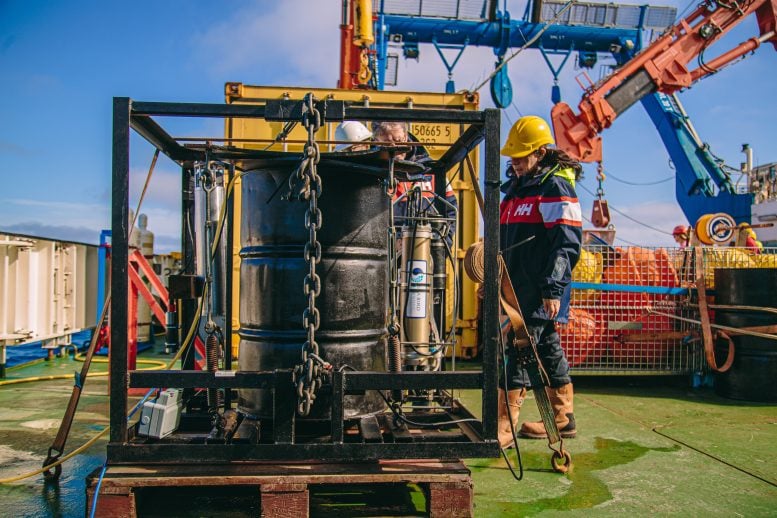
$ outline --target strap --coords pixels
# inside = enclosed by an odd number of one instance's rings
[[[719,368],[717,364],[714,352],[714,343],[708,309],[705,280],[702,247],[696,247],[694,251],[695,255],[696,283],[703,342],[706,361],[713,371],[721,373],[727,371],[732,366],[735,354],[733,340],[726,334],[719,332],[718,335],[727,339],[728,351],[727,357],[725,363]]]
[[[522,315],[519,304],[506,267],[503,257],[498,255],[499,269],[500,291],[500,304],[510,320],[515,337],[514,345],[520,349],[531,344],[529,335],[525,325],[525,321]]]

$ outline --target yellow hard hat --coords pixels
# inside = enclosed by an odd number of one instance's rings
[[[543,118],[536,116],[523,116],[512,127],[506,141],[504,146],[501,150],[501,155],[513,158],[519,158],[527,156],[544,145],[555,143],[551,130],[547,122]]]

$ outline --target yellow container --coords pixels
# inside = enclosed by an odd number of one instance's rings
[[[479,97],[477,93],[462,93],[452,94],[392,91],[371,91],[311,88],[254,86],[231,82],[225,85],[226,104],[263,105],[269,100],[302,100],[310,91],[319,99],[346,101],[367,107],[478,110]],[[459,203],[459,216],[453,253],[457,260],[457,271],[462,272],[458,288],[461,301],[458,317],[457,356],[469,358],[477,355],[477,285],[463,274],[462,263],[466,249],[479,238],[479,211],[466,165],[461,168],[457,167],[448,172],[448,178]],[[225,135],[229,144],[243,148],[279,151],[301,151],[307,138],[304,128],[297,124],[284,142],[273,142],[283,128],[284,123],[252,119],[233,118],[225,121]],[[452,144],[467,129],[465,124],[413,123],[409,126],[412,134],[427,145],[431,158],[438,159],[447,151],[448,146],[436,147],[432,144]],[[232,338],[233,354],[237,356],[239,302],[240,238],[238,225],[233,225],[233,291],[232,326],[235,331]],[[333,141],[337,122],[324,124],[316,134],[317,142]],[[452,321],[454,292],[452,268],[448,266],[448,324]],[[234,221],[240,221],[241,191],[238,178],[234,190]],[[321,143],[321,152],[334,151],[335,143]],[[471,164],[479,164],[477,149],[470,154]]]

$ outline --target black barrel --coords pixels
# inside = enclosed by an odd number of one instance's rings
[[[716,394],[732,399],[765,402],[777,402],[777,341],[748,335],[733,336],[735,347],[735,357],[732,367],[726,373],[716,373],[714,385]],[[777,307],[777,268],[715,269],[716,304],[752,306],[772,308]],[[773,313],[747,311],[715,310],[715,323],[738,328],[758,326],[777,325],[777,316]],[[715,350],[717,363],[721,365],[726,360],[727,342],[718,339]]]
[[[316,334],[321,356],[338,370],[346,365],[361,371],[385,371],[387,296],[387,236],[389,201],[379,176],[323,159],[318,167],[323,187],[318,203],[324,217],[317,237],[322,247],[322,258],[316,269],[321,279],[321,291],[315,303],[320,312],[320,327]],[[288,192],[287,181],[299,163],[299,158],[292,160],[277,158],[249,164],[250,170],[242,177],[240,299],[239,370],[262,371],[292,368],[301,362],[301,348],[307,337],[302,323],[308,297],[303,293],[303,283],[309,267],[302,254],[310,233],[304,226],[308,202],[282,200],[282,196]],[[273,415],[272,395],[270,390],[245,389],[239,392],[239,410],[254,418],[269,418]],[[384,410],[384,401],[376,391],[369,391],[364,395],[346,396],[345,415],[351,418]],[[326,419],[330,416],[331,398],[319,389],[309,419]]]

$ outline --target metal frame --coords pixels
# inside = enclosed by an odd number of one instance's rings
[[[129,442],[127,417],[128,387],[147,387],[152,386],[249,388],[274,387],[276,402],[295,396],[290,369],[271,372],[239,372],[227,377],[200,371],[170,371],[140,372],[127,370],[127,304],[115,303],[111,307],[110,426],[107,461],[112,463],[212,462],[291,459],[312,459],[366,460],[396,458],[436,458],[497,457],[500,453],[497,437],[497,332],[485,333],[482,372],[377,373],[369,372],[334,372],[333,377],[332,442],[293,445],[294,405],[289,403],[287,415],[276,415],[274,444],[141,444]],[[151,118],[157,116],[262,118],[277,121],[298,120],[300,102],[276,101],[263,106],[145,102],[119,97],[113,103],[112,249],[111,286],[114,301],[128,300],[128,203],[130,158],[129,154],[130,130],[134,130],[180,165],[185,172],[187,161],[205,159],[204,152],[180,144]],[[482,389],[482,421],[459,426],[471,442],[449,442],[352,444],[343,442],[343,396],[350,392],[393,389],[458,388]],[[351,106],[342,101],[319,101],[317,107],[327,121],[352,120],[390,121],[396,120],[469,124],[469,128],[435,165],[435,175],[443,174],[481,143],[485,141],[485,268],[487,272],[496,272],[499,229],[498,211],[500,178],[499,142],[500,136],[500,115],[498,110],[470,111],[370,108]],[[498,330],[498,283],[495,275],[488,275],[485,282],[484,329]],[[220,158],[241,158],[246,155],[227,151]]]

